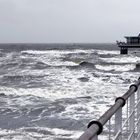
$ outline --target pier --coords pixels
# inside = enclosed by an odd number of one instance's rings
[[[117,44],[120,49],[120,54],[128,54],[128,48],[140,48],[140,34],[137,36],[125,36],[126,42],[117,41]]]
[[[135,84],[130,85],[129,89],[128,90],[123,96],[116,98],[114,105],[105,112],[98,120],[94,120],[90,122],[87,126],[87,130],[80,136],[79,140],[104,140],[102,139],[109,140],[140,140],[140,77]]]

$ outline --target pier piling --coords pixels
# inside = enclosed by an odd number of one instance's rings
[[[120,50],[120,54],[128,54],[128,49],[124,47],[121,47]]]

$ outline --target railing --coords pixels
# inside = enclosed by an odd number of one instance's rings
[[[118,97],[116,100],[114,105],[106,112],[96,121],[91,121],[88,125],[88,129],[80,136],[79,140],[99,140],[97,139],[106,140],[140,140],[140,77],[136,83],[131,85],[129,89],[122,97]],[[103,128],[105,129],[103,132]]]

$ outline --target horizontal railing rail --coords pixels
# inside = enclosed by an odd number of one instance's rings
[[[86,131],[80,136],[79,140],[98,140],[98,135],[100,135],[102,133],[104,125],[109,121],[110,124],[110,120],[114,114],[115,116],[115,123],[114,138],[112,139],[117,140],[121,140],[122,134],[122,127],[126,126],[128,130],[127,131],[124,135],[128,135],[127,133],[129,133],[129,138],[127,139],[132,139],[135,135],[135,131],[140,132],[140,126],[137,125],[140,125],[140,90],[138,90],[140,85],[140,77],[137,82],[129,87],[129,89],[123,96],[116,98],[114,105],[105,112],[99,119],[95,121],[91,121],[88,125],[88,127]],[[126,104],[127,102],[127,111],[125,120],[123,124],[122,123],[122,119],[123,114],[122,109]],[[137,96],[135,94],[138,89]],[[135,130],[135,126],[137,126],[137,130]],[[112,134],[109,134],[109,138],[110,136]],[[135,99],[137,99],[137,103],[136,101]],[[111,133],[110,129],[109,132],[110,133]],[[135,119],[136,114],[137,116]],[[139,133],[138,135],[140,135]],[[136,113],[137,111],[137,114]]]

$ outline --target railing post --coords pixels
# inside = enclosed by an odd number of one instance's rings
[[[130,126],[129,124],[130,128],[130,138],[129,136],[130,140],[134,140],[135,138],[135,134],[134,136],[135,130],[135,94],[132,94],[130,97],[130,121],[129,122]]]
[[[127,101],[127,107],[126,105],[127,110],[126,113],[127,111],[126,118],[127,118],[126,129],[127,133],[129,130],[129,120],[128,122],[129,118],[129,98]]]
[[[109,118],[109,140],[111,140],[111,120]]]
[[[140,139],[140,87],[138,87],[137,96],[137,139]]]
[[[115,134],[117,134],[119,132],[117,139],[118,140],[122,140],[122,133],[121,135],[122,131],[122,106],[115,114]]]

